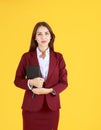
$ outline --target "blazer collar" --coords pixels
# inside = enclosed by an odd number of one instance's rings
[[[34,52],[31,52],[32,59],[30,60],[33,60],[33,65],[38,66],[39,66],[39,64],[37,56],[37,52],[36,51],[32,51]]]
[[[51,49],[50,52],[50,59],[49,68],[48,75],[46,81],[49,81],[50,79],[50,78],[54,72],[55,67],[57,63],[55,54]],[[34,60],[32,61],[34,61],[34,65],[39,66],[39,64],[37,56],[37,52],[35,51],[31,52],[32,55]],[[41,76],[42,78],[42,73]]]
[[[55,54],[51,49],[50,52],[50,59],[49,68],[48,75],[46,81],[49,81],[50,79],[50,78],[54,72],[55,67],[56,67],[57,62],[56,59]]]

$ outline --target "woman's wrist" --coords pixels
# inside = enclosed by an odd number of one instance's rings
[[[50,88],[49,91],[49,93],[52,93],[53,92],[53,88]]]
[[[32,86],[33,86],[33,80],[29,79],[29,85]]]
[[[40,95],[41,94],[48,94],[53,92],[53,88],[48,88],[50,89],[44,88],[34,88],[32,89],[33,93]]]

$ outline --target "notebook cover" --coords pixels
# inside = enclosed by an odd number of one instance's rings
[[[35,78],[40,77],[40,67],[38,66],[26,66],[26,74],[28,79],[32,79]]]

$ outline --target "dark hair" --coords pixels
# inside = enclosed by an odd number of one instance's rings
[[[54,51],[54,46],[53,45],[55,38],[55,36],[50,26],[45,22],[38,22],[35,26],[33,30],[31,41],[30,45],[29,52],[34,51],[38,45],[37,41],[35,40],[37,29],[41,26],[42,26],[46,27],[49,31],[51,35],[51,39],[49,45],[50,49]]]

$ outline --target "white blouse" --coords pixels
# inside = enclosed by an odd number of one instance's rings
[[[36,48],[38,61],[39,63],[40,69],[42,76],[44,79],[45,81],[48,75],[49,67],[50,55],[50,51],[49,47],[46,51],[46,55],[44,59],[40,57],[40,56],[42,52],[37,48],[39,47]],[[27,84],[29,89],[31,90],[32,88],[33,87],[29,85],[29,79]]]
[[[37,56],[40,68],[41,74],[42,72],[42,77],[46,80],[48,73],[49,67],[49,63],[50,59],[49,61],[50,57],[50,52],[49,47],[46,51],[46,55],[45,58],[41,58],[40,56],[42,52],[37,48]]]

